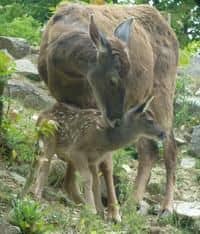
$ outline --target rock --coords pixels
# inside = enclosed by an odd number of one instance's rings
[[[65,162],[59,159],[55,159],[51,161],[50,171],[49,173],[48,182],[49,184],[54,186],[57,187],[63,184],[65,174],[67,167]]]
[[[38,71],[36,65],[31,62],[28,58],[22,58],[24,59],[15,60],[16,66],[16,73],[20,74],[26,77],[34,80],[38,80],[38,81],[40,80]]]
[[[200,202],[195,201],[195,202],[176,201],[174,201],[174,209],[175,213],[179,216],[186,217],[196,220],[200,219]]]
[[[199,158],[200,158],[200,125],[198,125],[193,128],[191,143],[191,152],[196,156]]]
[[[37,54],[32,54],[28,55],[24,58],[27,59],[30,61],[37,67],[38,61],[38,59],[39,55]]]
[[[0,49],[7,49],[8,51],[14,58],[19,59],[29,54],[30,52],[30,47],[28,43],[25,39],[13,37],[10,37],[0,36]]]
[[[34,84],[30,81],[24,78],[24,80],[21,76],[20,79],[14,78],[8,80],[8,83],[4,91],[4,95],[12,98],[17,99],[26,107],[28,108],[32,108],[36,110],[41,110],[48,107],[49,106],[53,105],[55,102],[54,98],[51,97],[48,92],[47,89],[43,89],[38,85]]]
[[[196,162],[194,158],[186,157],[182,159],[181,162],[181,167],[185,169],[187,169],[194,168],[196,163]]]
[[[161,227],[157,226],[154,226],[150,227],[149,233],[152,234],[159,234],[164,233]]]
[[[0,220],[0,234],[21,234],[21,231],[19,227],[15,226],[12,225],[2,220]]]

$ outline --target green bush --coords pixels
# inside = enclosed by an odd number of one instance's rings
[[[192,82],[190,77],[186,76],[182,77],[179,77],[176,81],[176,86],[175,101],[176,105],[175,116],[175,125],[176,127],[180,127],[181,125],[190,126],[196,125],[200,123],[200,121],[198,117],[193,116],[191,112],[190,111],[190,105],[191,105],[193,100],[190,98],[191,101],[189,103],[187,99],[192,95],[192,94],[190,90],[191,82]],[[194,99],[194,103],[196,103],[196,99]]]
[[[183,67],[188,65],[190,62],[191,57],[198,51],[200,51],[200,41],[193,41],[189,43],[188,43],[186,47],[183,48],[185,49],[180,49],[179,52],[180,56],[179,54],[179,65]]]
[[[41,28],[41,23],[30,15],[27,14],[27,13],[21,4],[17,3],[13,3],[12,5],[7,5],[0,8],[0,35],[6,36],[21,37],[26,39],[32,44],[38,44],[40,40],[41,34],[40,32]]]
[[[45,233],[52,228],[52,227],[45,222],[44,217],[45,216],[39,204],[33,200],[29,198],[25,198],[24,200],[17,200],[13,202],[13,208],[10,213],[9,218],[10,223],[19,227],[20,227],[21,230],[23,234],[43,234]]]
[[[6,156],[12,163],[12,161],[25,162],[31,162],[33,159],[35,155],[36,147],[35,145],[37,136],[36,133],[35,128],[35,124],[34,120],[32,120],[31,116],[33,115],[33,111],[29,110],[25,111],[27,112],[19,112],[14,120],[9,116],[9,112],[8,110],[8,114],[5,114],[2,122],[2,131],[4,134],[5,139],[10,150],[11,148],[12,152],[10,156],[7,155],[3,148],[1,148],[1,154]],[[9,99],[5,101],[4,102],[6,106],[7,104],[9,109],[12,109],[12,105],[15,105],[15,110],[20,110],[21,106],[21,105],[16,102],[15,103],[11,100]]]
[[[39,44],[41,35],[40,30],[41,30],[41,26],[39,22],[34,19],[33,17],[24,15],[25,16],[15,18],[12,22],[6,23],[4,23],[4,26],[0,28],[0,35],[7,36],[19,37],[24,38],[29,42],[32,44]]]

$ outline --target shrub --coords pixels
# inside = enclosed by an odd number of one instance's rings
[[[12,161],[14,160],[20,162],[31,162],[35,155],[36,146],[35,148],[36,139],[35,122],[32,118],[31,118],[33,114],[33,110],[26,110],[26,112],[20,112],[21,105],[19,103],[15,102],[9,99],[4,102],[6,107],[6,105],[8,105],[8,109],[12,109],[12,105],[14,105],[16,110],[20,110],[15,119],[12,119],[9,114],[9,110],[4,116],[2,123],[2,130],[4,134],[5,139],[10,150],[11,148],[12,152],[12,155],[7,156],[7,152],[3,152],[3,147],[1,150],[1,154],[6,156],[6,157]]]
[[[50,225],[46,224],[46,223],[44,219],[44,213],[39,204],[33,200],[30,199],[30,198],[26,198],[22,200],[17,200],[13,202],[13,208],[10,213],[9,218],[10,223],[19,227],[20,227],[21,230],[23,234],[43,234],[45,233],[52,228]]]
[[[200,51],[200,41],[193,41],[189,43],[188,44],[184,49],[180,49],[179,52],[180,52],[179,59],[179,65],[185,67],[183,66],[187,66],[190,62],[191,57],[196,53],[199,51]]]
[[[40,36],[41,24],[38,20],[34,19],[32,16],[27,14],[27,13],[21,4],[17,3],[13,3],[13,4],[0,7],[0,35],[6,36],[21,37],[26,39],[32,44],[38,44],[40,40]]]

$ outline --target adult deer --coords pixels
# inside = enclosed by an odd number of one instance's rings
[[[148,112],[145,112],[145,104],[138,106],[127,111],[122,120],[120,126],[113,128],[102,128],[101,125],[102,117],[99,111],[92,109],[78,109],[62,103],[57,103],[56,105],[40,114],[37,125],[41,129],[43,129],[46,123],[53,123],[55,127],[56,125],[54,134],[46,135],[43,131],[40,135],[39,141],[40,151],[40,155],[37,160],[33,169],[34,173],[31,172],[29,179],[27,182],[28,185],[32,185],[32,192],[37,198],[41,198],[43,189],[48,177],[48,173],[51,160],[54,154],[57,154],[60,159],[67,161],[70,165],[69,171],[67,172],[71,178],[68,178],[69,183],[67,183],[65,188],[72,199],[78,203],[85,203],[91,206],[94,211],[103,212],[103,208],[101,201],[100,183],[98,174],[99,164],[108,158],[111,159],[110,154],[112,151],[136,141],[141,137],[146,137],[152,139],[164,139],[165,133],[151,117]],[[75,180],[75,171],[79,172],[82,178],[83,182],[84,197],[81,196]],[[113,199],[110,203],[110,207],[117,204],[117,201],[114,190],[114,186],[109,184],[108,189],[113,189],[112,193]],[[111,211],[107,214],[118,221],[120,218],[118,210],[115,210],[116,214],[114,216]],[[29,186],[26,186],[26,190],[30,190]]]
[[[39,59],[39,71],[42,78],[47,85],[52,95],[59,101],[76,105],[81,108],[89,108],[98,106],[102,113],[108,125],[113,126],[121,119],[124,111],[137,104],[142,103],[150,95],[155,96],[150,107],[150,110],[155,119],[167,133],[167,137],[164,143],[164,157],[167,174],[166,189],[165,196],[162,205],[162,211],[164,214],[172,211],[173,203],[173,194],[175,179],[176,155],[176,147],[172,130],[173,112],[173,102],[175,86],[175,81],[178,57],[178,42],[172,30],[156,9],[146,5],[132,6],[115,6],[67,5],[62,5],[50,20],[43,35]],[[143,199],[145,188],[150,176],[151,169],[155,161],[158,154],[158,150],[156,144],[151,140],[144,138],[138,142],[137,146],[139,154],[139,164],[138,173],[136,179],[136,187],[135,198],[138,203]]]

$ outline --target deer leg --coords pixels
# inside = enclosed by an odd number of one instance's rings
[[[174,191],[175,179],[176,161],[177,149],[176,144],[173,133],[171,133],[164,143],[164,156],[166,171],[166,190],[164,199],[162,205],[162,210],[161,215],[166,215],[172,212],[173,210],[173,203]]]
[[[99,168],[96,164],[92,164],[91,166],[90,164],[91,173],[92,171],[93,181],[93,190],[95,202],[96,208],[98,213],[102,215],[104,214],[104,207],[102,203],[101,196],[101,185],[99,175]]]
[[[76,182],[76,170],[72,162],[69,161],[67,165],[67,169],[65,174],[63,187],[64,189],[67,193],[70,199],[71,199],[77,204],[84,203],[84,199],[81,197],[79,188]]]
[[[113,178],[113,169],[112,156],[113,155],[109,154],[104,161],[100,164],[100,168],[104,176],[105,181],[107,189],[108,199],[108,219],[112,219],[118,222],[122,221],[121,220],[121,217],[119,213],[119,208],[117,199],[115,191],[114,183]]]
[[[139,155],[139,161],[138,170],[136,178],[135,187],[135,191],[134,198],[136,202],[140,205],[141,202],[143,198],[146,187],[147,184],[150,178],[151,170],[158,156],[159,152],[158,153],[158,148],[156,144],[153,140],[142,139],[138,141],[137,147]]]
[[[78,157],[73,161],[77,164],[74,164],[76,168],[79,172],[82,179],[84,193],[85,203],[91,208],[94,213],[96,213],[96,209],[94,200],[93,187],[93,179],[92,174],[89,167],[87,160],[83,157]]]
[[[43,190],[48,178],[49,169],[51,160],[53,156],[55,148],[55,140],[52,136],[52,138],[42,138],[39,140],[40,150],[41,155],[32,163],[32,167],[24,188],[23,194],[29,191],[37,198],[39,199],[43,196],[42,195]]]

